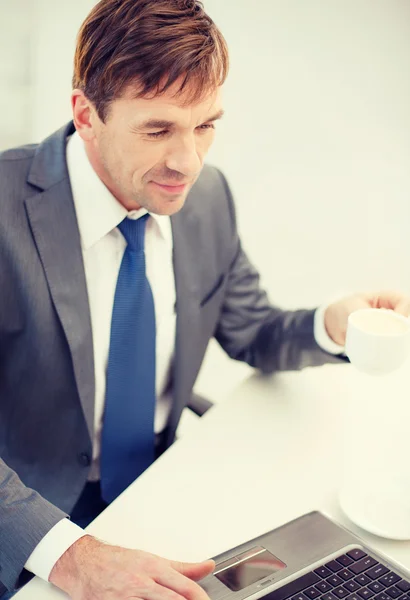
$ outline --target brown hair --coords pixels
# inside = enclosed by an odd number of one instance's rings
[[[225,39],[210,17],[205,13],[202,3],[197,0],[101,0],[92,10],[82,25],[78,34],[74,65],[73,87],[80,89],[94,105],[101,120],[105,121],[110,103],[121,96],[133,83],[136,87],[135,97],[155,96],[164,92],[182,75],[182,82],[177,95],[187,92],[187,101],[193,103],[204,98],[205,94],[223,83],[227,76],[229,65],[228,51]]]

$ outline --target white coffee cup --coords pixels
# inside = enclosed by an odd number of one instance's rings
[[[349,315],[346,339],[345,352],[351,363],[359,370],[371,375],[381,375],[393,372],[401,367],[410,355],[410,319],[403,316],[391,310],[370,308],[356,311]]]

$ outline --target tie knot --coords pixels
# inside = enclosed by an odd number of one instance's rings
[[[131,250],[135,251],[139,251],[144,249],[144,238],[146,221],[150,215],[147,214],[137,219],[131,219],[127,217],[118,225],[118,227],[126,240],[128,245]]]

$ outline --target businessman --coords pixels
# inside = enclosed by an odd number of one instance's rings
[[[73,120],[42,143],[4,152],[0,158],[0,597],[8,598],[30,571],[57,585],[75,600],[140,598],[144,600],[204,600],[207,596],[195,582],[213,570],[213,561],[185,565],[139,551],[110,546],[84,533],[83,529],[172,443],[182,410],[188,403],[210,338],[214,336],[232,358],[244,361],[266,373],[341,361],[348,315],[359,307],[388,307],[407,315],[410,300],[396,293],[353,296],[320,310],[283,311],[271,305],[239,241],[231,192],[221,171],[203,164],[223,112],[221,90],[228,71],[228,55],[224,38],[196,0],[103,0],[95,6],[79,32],[75,57],[72,99]]]

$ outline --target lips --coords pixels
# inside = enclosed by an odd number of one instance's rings
[[[173,184],[169,185],[170,184],[164,184],[156,182],[151,182],[155,185],[156,185],[161,188],[161,189],[170,193],[178,194],[183,192],[186,187],[186,183],[177,185]]]
[[[156,183],[159,185],[167,187],[177,187],[177,188],[185,186],[187,183],[188,182],[176,184],[172,183],[157,182],[153,182]]]

